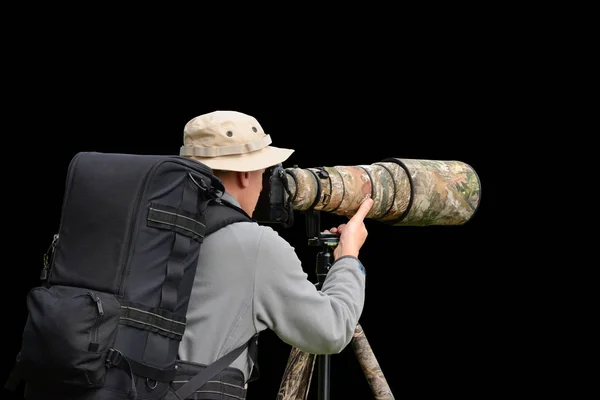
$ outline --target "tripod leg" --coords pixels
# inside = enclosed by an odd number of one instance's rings
[[[310,354],[293,347],[290,353],[276,400],[306,400],[309,392],[312,375],[316,358],[314,354]]]
[[[360,324],[358,324],[355,329],[352,341],[352,347],[367,379],[376,400],[394,400],[394,397],[390,389],[376,358],[368,341]]]

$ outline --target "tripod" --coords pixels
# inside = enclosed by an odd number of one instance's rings
[[[296,348],[292,348],[283,376],[276,400],[306,400],[309,392],[314,366],[316,360],[318,372],[318,400],[330,400],[330,361],[331,355],[317,355],[304,352]],[[369,343],[359,323],[355,329],[351,345],[376,400],[395,400],[390,389]],[[317,280],[316,287],[320,290],[334,259],[333,251],[339,242],[338,235],[320,231],[320,216],[319,211],[311,210],[307,212],[307,232],[309,239],[309,245],[319,247],[320,250],[316,258],[316,274]]]

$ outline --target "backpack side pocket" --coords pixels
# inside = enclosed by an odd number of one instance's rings
[[[35,384],[63,384],[84,387],[97,387],[103,384],[107,368],[105,362],[107,352],[114,343],[120,314],[120,303],[114,295],[78,287],[54,286],[48,288],[44,287],[36,287],[29,292],[27,299],[28,316],[23,333],[23,341],[17,364],[21,376],[25,381]]]

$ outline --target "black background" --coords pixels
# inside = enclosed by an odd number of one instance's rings
[[[472,220],[460,227],[391,227],[367,219],[369,237],[360,254],[368,273],[365,309],[360,322],[396,398],[425,398],[449,394],[465,398],[492,398],[524,379],[513,364],[514,346],[521,334],[513,307],[520,283],[509,278],[515,268],[504,263],[510,215],[501,195],[516,196],[506,176],[509,144],[524,131],[514,123],[525,112],[522,93],[516,93],[516,80],[523,78],[523,53],[507,45],[505,34],[482,23],[432,32],[424,27],[401,33],[391,30],[372,40],[355,31],[341,38],[335,31],[308,42],[301,38],[277,43],[274,33],[254,42],[240,38],[217,43],[202,35],[188,47],[175,45],[157,33],[131,32],[128,36],[105,37],[100,29],[80,43],[76,39],[78,30],[57,27],[15,47],[6,84],[11,98],[5,114],[15,125],[4,137],[5,167],[4,214],[6,218],[4,273],[9,283],[2,292],[4,318],[2,364],[6,377],[19,348],[22,328],[26,318],[25,295],[36,283],[43,256],[58,226],[66,171],[71,157],[80,151],[125,152],[148,154],[178,154],[185,123],[197,115],[216,110],[236,110],[255,116],[276,145],[297,150],[284,165],[306,167],[369,164],[389,157],[465,161],[477,171],[482,184],[482,204]],[[248,399],[275,399],[290,348],[269,331],[261,335],[259,360],[263,378],[250,385]],[[331,358],[331,399],[370,399],[370,388],[350,347]],[[277,230],[296,248],[307,273],[314,278],[315,248],[308,246],[303,219],[298,218],[295,227]],[[343,222],[341,218],[323,214],[322,221],[327,227]],[[308,398],[317,399],[316,386]]]

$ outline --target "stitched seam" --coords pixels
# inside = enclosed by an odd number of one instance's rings
[[[121,306],[121,308],[128,309],[140,312],[141,313],[149,314],[156,317],[164,320],[170,322],[183,325],[184,325],[185,327],[186,323],[178,321],[161,316],[161,315],[150,312],[136,308],[127,306]]]
[[[174,216],[183,218],[201,225],[204,227],[206,225],[201,222],[194,219],[181,214],[178,214],[176,213],[163,210],[150,207],[150,210],[155,211],[161,213],[172,215]],[[159,221],[154,221],[157,222]]]
[[[148,218],[148,222],[149,221],[162,224],[176,227],[181,229],[187,231],[191,232],[199,236],[204,237],[203,235],[196,231],[176,224],[170,223],[164,222],[166,221],[161,221],[150,218]]]
[[[144,325],[150,326],[154,328],[158,329],[162,331],[168,332],[178,336],[183,336],[178,332],[177,332],[162,328],[158,326],[148,323],[133,319],[125,317],[120,317],[120,319],[130,321]]]
[[[244,390],[246,389],[242,386],[237,385],[215,380],[210,380],[206,382],[209,383],[221,383],[221,384],[235,388],[238,388]],[[175,380],[171,382],[174,383],[186,383],[190,381],[188,380]]]

